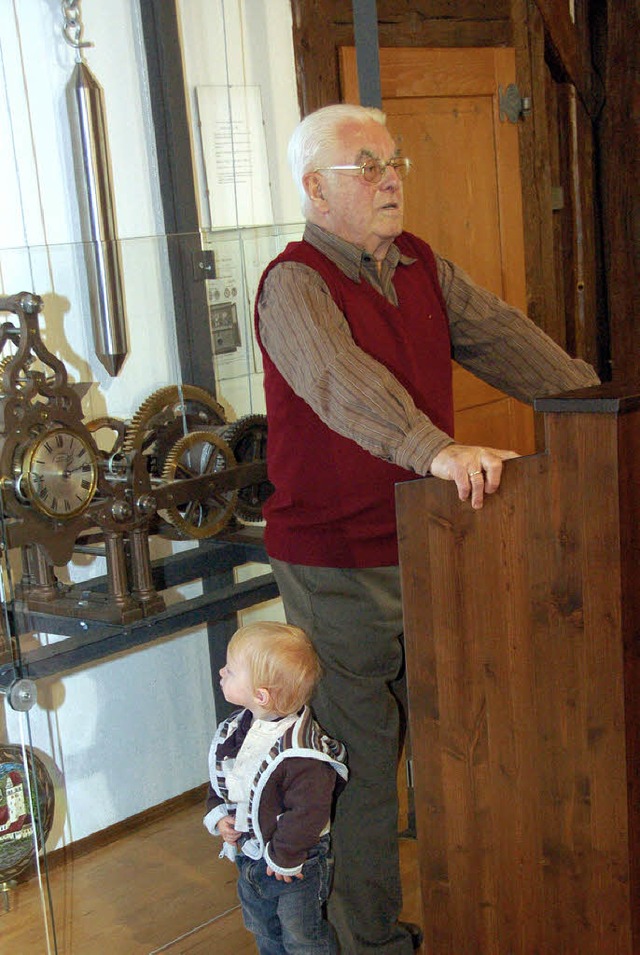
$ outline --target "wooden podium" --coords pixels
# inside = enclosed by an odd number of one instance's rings
[[[426,955],[638,955],[640,951],[640,392],[606,386],[536,403],[545,416],[546,452],[507,462],[500,490],[477,512],[458,501],[454,484],[427,477],[396,487],[419,855]]]

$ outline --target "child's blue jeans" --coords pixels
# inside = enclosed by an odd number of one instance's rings
[[[326,919],[324,909],[330,886],[332,861],[329,855],[329,837],[327,834],[313,849],[303,867],[303,879],[294,878],[290,883],[277,880],[274,875],[267,876],[265,859],[253,860],[239,853],[236,859],[239,874],[238,889],[245,927],[254,934],[260,955],[335,955],[337,947],[333,930]]]

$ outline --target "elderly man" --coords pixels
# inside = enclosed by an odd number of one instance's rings
[[[402,902],[398,859],[396,773],[402,722],[403,675],[402,616],[394,507],[394,483],[429,474],[456,483],[459,497],[477,508],[499,487],[504,460],[515,455],[510,451],[454,443],[451,356],[471,371],[520,400],[598,383],[597,375],[584,362],[570,358],[526,317],[478,286],[455,265],[439,256],[422,239],[403,231],[403,181],[410,161],[399,154],[381,111],[336,104],[311,113],[294,131],[288,154],[307,222],[302,242],[291,244],[265,271],[256,298],[256,328],[263,355],[269,436],[268,469],[275,491],[265,506],[265,539],[288,619],[311,635],[325,672],[312,706],[324,730],[347,744],[351,780],[337,803],[332,831],[336,874],[328,911],[344,954],[373,952],[407,955],[421,943],[416,927],[397,921]]]

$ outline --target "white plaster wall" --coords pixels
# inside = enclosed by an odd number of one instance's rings
[[[106,413],[127,419],[155,388],[178,380],[179,372],[150,107],[138,5],[134,0],[81,0],[86,39],[95,44],[83,54],[105,93],[117,222],[123,257],[129,352],[118,378],[111,378],[93,354],[86,277],[84,272],[65,90],[76,56],[62,38],[59,0],[0,0],[0,273],[0,295],[31,289],[45,298],[43,339],[66,364],[71,380],[92,383],[84,404],[87,419]],[[29,737],[56,779],[58,808],[50,848],[79,839],[204,782],[207,750],[215,721],[205,632],[198,629],[63,675],[38,681],[39,701],[27,717],[0,706],[0,738],[14,743]],[[279,223],[299,220],[299,205],[285,165],[286,140],[298,119],[289,0],[179,0],[189,99],[198,83],[258,83],[262,90],[274,214]],[[228,381],[226,400],[237,416],[260,408],[261,375],[255,370]],[[194,135],[196,173],[202,190],[201,164]],[[271,605],[268,615],[280,615],[280,606]]]

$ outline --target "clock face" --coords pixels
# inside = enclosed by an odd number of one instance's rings
[[[83,511],[92,500],[97,485],[98,467],[94,449],[83,437],[71,430],[60,428],[50,431],[35,441],[24,457],[21,476],[24,491],[31,504],[47,516],[62,519],[73,517]]]

